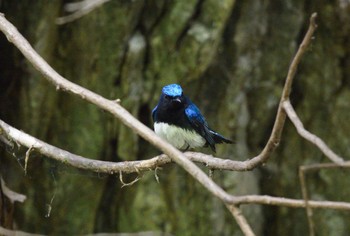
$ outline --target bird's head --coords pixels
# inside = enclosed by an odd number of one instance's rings
[[[174,109],[176,110],[181,108],[184,107],[185,99],[181,86],[177,84],[172,84],[165,86],[162,90],[162,94],[161,99],[164,106],[170,109]]]

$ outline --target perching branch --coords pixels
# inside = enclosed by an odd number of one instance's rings
[[[290,65],[280,101],[274,125],[271,134],[267,143],[261,153],[249,160],[241,162],[237,162],[227,159],[224,163],[220,163],[220,167],[223,169],[228,169],[232,170],[241,171],[251,170],[260,165],[268,160],[272,152],[276,149],[279,144],[281,137],[284,125],[286,118],[286,114],[283,108],[283,102],[289,99],[291,91],[293,81],[297,70],[297,67],[301,59],[305,52],[307,47],[311,42],[313,34],[317,27],[316,21],[317,13],[313,13],[310,18],[310,22],[308,30],[305,35],[303,40],[296,53]],[[190,153],[198,158],[196,159],[201,159],[202,161],[207,160],[208,167],[209,166],[218,160],[212,160],[203,154]]]
[[[204,163],[212,169],[226,169],[243,171],[252,169],[268,160],[271,154],[279,144],[286,117],[286,112],[283,106],[289,97],[293,80],[297,67],[311,40],[316,27],[316,12],[310,17],[310,24],[307,32],[290,66],[282,94],[273,129],[270,137],[266,145],[260,154],[252,159],[243,162],[235,161],[228,159],[224,160],[200,153],[188,152],[184,154],[160,138],[151,130],[134,117],[118,103],[112,100],[107,99],[65,79],[60,75],[44,60],[38,55],[28,42],[17,30],[11,23],[6,20],[3,14],[0,14],[0,30],[6,35],[8,40],[14,44],[39,72],[58,89],[61,89],[79,97],[109,112],[117,118],[124,124],[147,141],[165,153],[166,154],[148,160],[128,162],[114,163],[88,159],[68,152],[43,142],[0,121],[0,134],[8,138],[12,140],[52,158],[76,167],[110,174],[126,172],[127,173],[149,169],[154,169],[161,165],[173,161],[180,165],[209,191],[228,205],[231,205],[229,209],[235,209],[234,216],[241,227],[251,228],[237,213],[237,205],[242,204],[263,204],[305,208],[306,204],[304,200],[298,200],[276,197],[255,195],[241,196],[234,196],[229,194],[214,182],[199,168],[190,160]],[[346,210],[350,210],[350,203],[345,202],[315,201],[309,200],[307,206],[311,208],[326,208]],[[245,223],[248,227],[244,226]]]
[[[38,55],[28,42],[17,30],[12,24],[5,19],[4,15],[0,15],[0,28],[6,35],[9,41],[13,43],[23,54],[45,77],[48,80],[56,86],[56,88],[61,89],[76,95],[105,110],[108,111],[130,128],[152,144],[157,147],[179,164],[215,195],[222,199],[230,200],[230,196],[217,185],[203,172],[180,152],[169,144],[157,136],[150,129],[133,117],[130,113],[117,103],[111,100],[106,99],[82,87],[67,80],[60,75]],[[275,124],[268,142],[262,152],[257,156],[250,160],[239,164],[237,169],[248,170],[257,166],[266,161],[277,146],[279,142],[286,117],[282,107],[282,103],[289,95],[293,78],[296,72],[297,65],[311,40],[311,37],[316,27],[315,21],[316,12],[311,17],[308,31],[291,64],[284,88],[277,114]],[[204,155],[199,159],[207,159],[204,163],[213,163],[212,156]],[[225,160],[221,164],[222,168],[229,164],[237,164],[240,162],[234,162],[230,160]]]
[[[12,143],[9,141],[14,140],[21,145],[37,151],[45,156],[71,166],[77,168],[102,173],[111,174],[118,173],[121,171],[125,173],[134,173],[140,171],[148,171],[169,163],[172,162],[171,158],[164,154],[157,156],[147,160],[119,162],[110,162],[86,158],[69,152],[51,145],[28,134],[15,128],[0,120],[0,135],[4,140],[7,138],[6,143]],[[235,161],[227,159],[222,159],[214,157],[213,156],[195,152],[185,152],[184,154],[189,160],[205,164],[208,167],[212,169],[231,170],[243,171],[248,169],[247,166],[246,161]],[[9,148],[13,148],[13,145],[8,144]]]
[[[7,140],[6,143],[10,143],[11,140],[15,140],[18,143],[32,150],[33,149],[45,156],[71,166],[77,168],[102,173],[111,174],[118,173],[121,171],[125,173],[135,173],[139,171],[148,171],[169,163],[172,162],[171,158],[164,154],[157,156],[147,160],[119,162],[114,162],[104,161],[86,158],[69,152],[51,145],[28,134],[15,128],[0,120],[0,136],[4,139],[7,135]],[[224,170],[245,171],[253,169],[250,161],[236,161],[228,159],[223,159],[196,152],[185,152],[184,155],[190,160],[196,162],[205,164],[208,168]],[[14,145],[7,145],[12,149]],[[6,136],[1,136],[5,134]]]
[[[32,151],[37,151],[46,156],[76,168],[89,170],[101,173],[113,174],[117,174],[121,172],[128,173],[140,172],[148,170],[158,166],[160,161],[169,161],[161,164],[169,163],[172,160],[164,155],[163,159],[154,158],[142,161],[133,161],[117,162],[119,163],[97,160],[93,160],[76,155],[48,144],[10,126],[4,122],[0,120],[0,133],[4,133],[8,134],[8,138],[15,140],[19,144],[28,147],[32,147]],[[230,195],[227,204],[262,204],[293,207],[301,208],[305,207],[304,200],[299,200],[266,196],[254,195],[240,196],[234,197]],[[350,203],[342,202],[335,202],[313,201],[309,205],[314,208],[325,208],[350,210]],[[350,163],[346,163],[346,164],[350,167]],[[335,164],[332,165],[328,168],[335,166]]]
[[[109,100],[95,93],[69,81],[56,72],[32,47],[28,42],[9,21],[6,20],[4,14],[0,14],[0,29],[6,36],[9,41],[13,43],[32,64],[44,77],[56,87],[56,89],[61,89],[77,96],[91,103],[112,114],[124,124],[147,141],[162,151],[183,168],[191,175],[214,195],[223,201],[228,202],[232,201],[236,197],[227,193],[219,186],[214,182],[197,166],[194,163],[184,156],[184,154],[159,137],[149,128],[140,122],[118,103],[112,100]]]
[[[5,19],[4,15],[0,15],[0,28],[5,34],[10,42],[14,44],[33,65],[37,70],[43,74],[45,78],[56,86],[56,88],[64,90],[78,96],[87,101],[109,112],[142,137],[153,145],[157,147],[170,157],[187,171],[210,191],[215,195],[226,202],[229,202],[233,197],[228,194],[212,181],[208,176],[189,160],[179,151],[160,138],[151,130],[135,118],[126,110],[121,106],[113,101],[107,99],[65,79],[60,75],[38,55],[28,42],[17,30],[12,24]],[[276,148],[279,141],[284,124],[285,116],[280,104],[277,115],[275,124],[270,138],[266,146],[260,155],[246,162],[244,168],[248,169],[258,165],[267,160],[272,151]],[[283,91],[284,97],[289,93],[292,79],[295,73],[296,65],[300,60],[301,56],[305,50],[305,46],[301,46],[296,55],[296,59],[293,60],[290,71],[287,77],[287,81]],[[312,14],[310,26],[302,45],[306,45],[310,42],[312,34],[316,26],[315,22],[316,14]],[[210,158],[208,158],[208,163],[210,162]]]
[[[27,152],[30,151],[36,151],[40,153],[45,156],[76,168],[81,169],[88,170],[100,173],[113,174],[121,172],[128,173],[134,173],[140,171],[147,171],[161,165],[171,162],[171,160],[169,157],[163,158],[153,158],[148,160],[138,161],[116,162],[111,162],[91,159],[80,156],[69,152],[51,145],[11,126],[4,122],[5,121],[0,120],[0,133],[6,133],[8,141],[14,140],[21,145],[29,148]],[[26,157],[27,160],[27,154]]]

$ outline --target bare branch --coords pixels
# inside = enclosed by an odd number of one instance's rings
[[[260,154],[249,161],[249,167],[253,166],[253,167],[267,161],[271,154],[276,148],[279,144],[281,137],[286,117],[286,115],[282,107],[282,103],[289,98],[291,90],[292,84],[294,78],[296,73],[297,67],[300,61],[312,39],[312,36],[317,26],[316,21],[317,13],[313,13],[310,18],[310,22],[308,30],[291,63],[289,69],[283,90],[275,121],[272,132],[268,141],[266,145]]]
[[[345,163],[340,166],[338,164],[332,163],[318,163],[309,165],[301,166],[299,168],[299,175],[301,186],[302,193],[305,203],[305,208],[308,221],[309,228],[309,232],[310,236],[311,236],[315,235],[314,228],[315,228],[312,216],[313,216],[313,212],[312,209],[309,204],[309,197],[306,183],[306,179],[305,174],[308,172],[314,171],[322,169],[326,169],[337,168],[335,169],[344,168],[349,168],[350,166],[350,162],[343,162]]]
[[[0,28],[5,34],[10,42],[14,43],[15,45],[23,54],[44,76],[48,80],[58,88],[61,88],[68,92],[72,93],[109,112],[142,137],[153,145],[157,147],[170,157],[187,171],[210,191],[216,196],[226,202],[235,201],[235,197],[228,194],[216,184],[202,171],[179,151],[160,138],[151,130],[136,119],[126,110],[117,103],[111,100],[108,100],[82,87],[67,80],[60,75],[44,60],[39,56],[27,41],[17,30],[12,24],[5,19],[4,15],[0,15]],[[250,168],[258,165],[266,161],[271,153],[278,145],[285,119],[285,114],[282,109],[280,104],[277,115],[276,120],[270,139],[262,152],[254,158],[248,161],[249,165],[245,166]],[[308,31],[291,65],[283,92],[283,99],[289,93],[293,77],[295,73],[296,67],[305,49],[306,45],[310,42],[312,34],[316,27],[315,23],[316,13],[311,16],[311,23]],[[76,160],[70,160],[73,162]]]
[[[324,169],[332,169],[336,168],[339,169],[346,168],[350,168],[350,161],[347,161],[340,165],[333,163],[317,163],[304,166],[303,167],[304,171],[307,172],[315,170]]]
[[[287,114],[290,119],[296,128],[298,133],[304,138],[318,147],[323,153],[323,154],[336,164],[341,165],[344,163],[344,159],[336,154],[326,145],[322,139],[306,130],[303,125],[292,106],[289,100],[287,100],[283,102],[283,107]]]
[[[159,177],[157,173],[157,170],[162,168],[157,166],[154,170],[154,176],[158,184],[160,183]]]
[[[145,171],[156,168],[157,166],[165,164],[171,162],[171,159],[167,156],[163,158],[154,158],[147,160],[140,161],[118,162],[111,162],[91,159],[76,155],[51,145],[42,141],[15,128],[10,126],[4,122],[0,120],[0,129],[2,134],[6,134],[7,138],[12,140],[24,146],[29,148],[27,152],[35,150],[46,156],[50,158],[71,166],[76,168],[88,170],[100,173],[104,173],[111,174],[118,173],[122,171],[126,173],[132,173],[140,171]]]
[[[13,43],[32,64],[49,82],[53,83],[56,88],[62,89],[79,97],[109,112],[117,118],[136,133],[153,145],[157,147],[183,168],[199,182],[213,194],[225,202],[232,200],[235,197],[230,195],[214,182],[198,167],[191,161],[186,158],[181,152],[159,137],[150,129],[138,120],[119,104],[105,98],[95,93],[69,81],[56,72],[31,46],[28,42],[9,21],[7,21],[3,14],[0,14],[0,30],[6,35],[8,40]]]
[[[196,152],[186,152],[185,155],[191,160],[197,162],[204,163],[208,168],[225,170],[240,171],[246,171],[251,170],[258,166],[267,161],[273,151],[275,150],[279,143],[281,136],[284,124],[286,117],[286,115],[282,107],[284,101],[289,98],[290,93],[293,79],[297,70],[297,66],[306,50],[307,44],[308,46],[312,39],[312,35],[316,28],[316,24],[315,21],[317,14],[313,13],[310,19],[310,25],[305,37],[290,66],[285,85],[283,91],[282,96],[276,117],[275,123],[270,137],[266,145],[260,154],[248,160],[244,161],[235,161],[228,158],[224,159],[215,157],[214,156]],[[155,157],[161,159],[166,158],[165,154]]]
[[[292,85],[297,69],[297,67],[308,46],[311,42],[315,29],[316,31],[317,25],[316,23],[317,13],[313,13],[310,18],[310,22],[308,30],[305,35],[303,40],[299,47],[299,48],[290,65],[285,83],[284,89],[282,94],[281,103],[289,98],[291,91]]]
[[[299,166],[299,177],[301,188],[303,198],[305,202],[305,206],[306,214],[308,222],[309,228],[309,234],[310,236],[314,236],[315,235],[314,228],[314,224],[312,216],[313,216],[313,212],[311,207],[309,205],[309,198],[308,193],[305,176],[304,169],[302,165],[300,168]]]
[[[19,202],[23,203],[26,199],[27,197],[25,195],[12,191],[6,184],[2,177],[0,177],[0,180],[1,188],[5,196],[9,199],[11,203],[18,202]]]
[[[56,86],[76,95],[90,102],[111,113],[129,127],[152,144],[160,148],[163,152],[167,154],[187,170],[191,170],[193,176],[197,176],[200,172],[201,178],[200,182],[209,188],[214,182],[208,181],[208,177],[187,159],[177,150],[154,134],[155,133],[136,119],[127,111],[117,103],[106,99],[88,90],[65,79],[54,70],[36,53],[30,45],[20,34],[13,25],[2,16],[0,18],[0,25],[1,29],[6,35],[9,40],[14,43],[27,59],[51,82]],[[249,170],[257,166],[263,162],[266,162],[270,155],[278,145],[284,124],[285,114],[280,104],[278,111],[275,124],[270,138],[262,152],[254,158],[243,163],[233,163],[240,166],[236,169]],[[296,67],[305,49],[306,45],[310,42],[312,33],[315,29],[315,23],[316,13],[311,16],[311,23],[305,38],[296,55],[290,67],[283,93],[283,99],[289,93],[293,77],[295,73]],[[215,195],[219,194],[222,199],[229,197],[223,190],[216,185],[215,190]],[[225,160],[232,165],[231,160]],[[212,162],[208,157],[208,162]]]
[[[230,160],[220,160],[211,156],[197,153],[189,152],[184,154],[160,138],[151,130],[134,117],[118,103],[112,100],[107,99],[65,79],[60,75],[38,55],[28,42],[17,30],[11,23],[6,20],[3,14],[0,14],[0,30],[4,32],[10,42],[12,42],[33,65],[49,81],[57,88],[64,90],[77,96],[111,113],[124,124],[150,143],[164,152],[167,156],[163,155],[148,160],[142,161],[115,163],[93,160],[72,154],[68,152],[45,143],[8,125],[0,120],[1,128],[7,136],[19,143],[27,147],[32,147],[36,150],[45,155],[55,159],[80,168],[93,170],[99,172],[112,173],[121,172],[135,172],[135,170],[140,170],[153,169],[160,165],[167,163],[173,160],[189,173],[208,190],[227,204],[262,204],[292,207],[306,207],[305,200],[298,200],[267,196],[254,195],[240,196],[234,196],[227,193],[207,176],[204,172],[195,165],[191,160],[199,161],[208,165],[214,165],[210,167],[214,169],[216,164],[221,169],[228,169],[228,167],[235,170],[249,170],[267,161],[270,155],[278,145],[280,140],[286,117],[286,114],[282,106],[284,101],[288,100],[290,94],[292,82],[296,72],[297,67],[305,51],[307,46],[311,41],[313,33],[316,27],[315,21],[316,15],[315,13],[311,16],[309,28],[302,43],[299,48],[290,66],[277,113],[275,123],[269,139],[263,151],[257,156],[244,162],[237,162]],[[345,202],[315,201],[310,200],[307,205],[313,208],[326,208],[333,209],[350,210],[350,203]],[[234,209],[234,214],[236,219],[241,227],[244,218],[239,216],[239,212]]]
[[[110,0],[85,0],[78,2],[68,3],[64,5],[65,10],[69,12],[74,12],[71,14],[66,16],[60,17],[56,19],[56,24],[62,25],[71,22],[80,18],[94,10]]]
[[[19,144],[29,148],[28,151],[33,149],[50,158],[71,166],[76,168],[88,170],[100,173],[104,173],[111,174],[118,173],[121,171],[125,173],[134,173],[140,171],[146,171],[157,168],[168,163],[172,162],[171,158],[164,154],[152,158],[147,160],[120,162],[110,162],[86,158],[69,152],[51,145],[28,134],[15,128],[0,120],[0,137],[6,137],[9,142],[15,141]],[[250,161],[233,161],[235,160],[217,158],[206,154],[195,152],[187,152],[183,154],[189,159],[193,161],[205,164],[210,169],[230,170],[239,171],[246,171],[254,167],[250,166]]]
[[[49,218],[51,214],[52,209],[52,205],[56,195],[56,190],[51,198],[50,203],[46,203],[46,209],[45,218]]]
[[[123,179],[123,175],[122,173],[124,172],[120,171],[119,174],[119,179],[122,184],[121,188],[125,187],[126,186],[130,186],[139,181],[140,179],[140,177],[138,176],[132,181],[128,183],[125,183]]]
[[[46,156],[77,168],[89,170],[102,173],[107,173],[111,174],[118,173],[121,171],[125,173],[133,173],[139,171],[143,171],[156,168],[157,166],[171,162],[171,159],[165,155],[142,161],[135,161],[121,162],[117,163],[97,160],[93,160],[76,155],[50,145],[10,126],[0,120],[0,131],[23,146],[31,147]],[[226,200],[225,198],[227,204],[260,204],[282,206],[302,208],[306,206],[304,200],[299,200],[276,197],[255,195],[239,196],[235,197],[230,195]],[[343,210],[350,210],[350,203],[342,202],[318,201],[309,201],[309,206],[313,208],[325,208]],[[320,167],[327,168],[334,168],[340,166],[332,163],[324,163],[322,164],[316,164],[312,166],[304,167],[308,169],[316,169]],[[350,162],[346,162],[341,167],[350,167]],[[189,157],[195,153],[189,152]]]
[[[120,162],[110,162],[86,158],[69,152],[51,145],[28,134],[15,128],[0,120],[0,128],[1,133],[0,137],[4,137],[1,135],[6,135],[9,142],[15,141],[19,144],[29,148],[31,148],[52,159],[56,160],[76,168],[88,170],[100,173],[113,174],[118,173],[121,171],[125,173],[132,173],[157,169],[158,167],[172,162],[171,158],[164,154],[152,158],[147,160]],[[251,160],[245,161],[236,161],[228,159],[223,159],[196,152],[185,152],[184,155],[190,160],[196,162],[205,164],[208,168],[213,169],[239,171],[245,171],[255,168],[252,164]],[[350,165],[350,163],[346,162],[342,165]]]
[[[237,206],[233,205],[227,205],[226,203],[226,206],[229,210],[233,216],[236,220],[236,221],[240,227],[245,236],[255,236],[255,234],[248,223],[246,219],[243,215],[241,211]]]
[[[303,200],[290,199],[281,197],[275,197],[263,195],[248,195],[244,196],[236,197],[235,201],[230,202],[237,205],[240,204],[258,204],[269,205],[282,206],[294,208],[306,208],[305,201]],[[346,202],[324,201],[318,201],[310,200],[308,202],[310,207],[313,208],[336,209],[337,210],[350,210],[350,203]]]
[[[33,150],[33,148],[34,147],[30,146],[26,153],[25,157],[25,161],[24,170],[26,176],[27,174],[27,168],[30,154]]]

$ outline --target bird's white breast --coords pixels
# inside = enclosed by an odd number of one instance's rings
[[[170,143],[176,148],[184,150],[190,148],[203,147],[206,142],[204,138],[194,131],[191,131],[186,129],[180,128],[174,125],[170,125],[166,123],[161,122],[157,123],[154,124],[154,129],[156,134]]]

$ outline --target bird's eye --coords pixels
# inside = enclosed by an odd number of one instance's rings
[[[165,95],[166,100],[167,99],[170,99],[170,96],[169,95]]]

